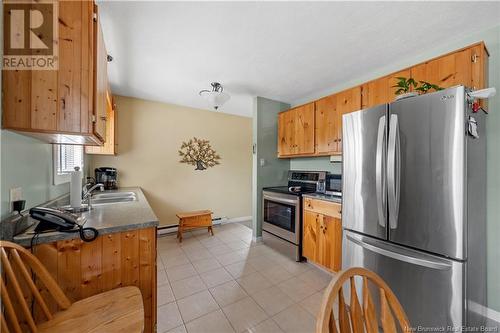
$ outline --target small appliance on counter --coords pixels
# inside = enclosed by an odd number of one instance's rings
[[[100,167],[95,169],[95,177],[96,183],[100,183],[104,185],[104,189],[107,190],[113,190],[118,189],[117,182],[117,172],[116,168],[108,167]]]
[[[340,174],[327,173],[326,178],[325,185],[325,189],[324,193],[327,195],[339,196],[340,198],[342,195],[342,175]]]

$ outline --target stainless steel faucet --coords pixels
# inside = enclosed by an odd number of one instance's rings
[[[87,188],[89,184],[85,184],[84,189],[84,191],[82,201],[83,203],[87,203],[87,206],[90,211],[92,208],[92,204],[91,204],[93,192],[98,188],[100,188],[100,191],[104,191],[104,184],[100,183],[97,183],[91,187],[87,189]]]

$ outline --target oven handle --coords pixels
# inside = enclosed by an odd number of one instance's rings
[[[282,203],[291,204],[295,206],[296,205],[299,203],[299,200],[295,200],[289,199],[279,198],[266,195],[263,195],[263,199],[268,199],[266,200]]]

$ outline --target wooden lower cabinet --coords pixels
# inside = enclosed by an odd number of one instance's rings
[[[156,332],[157,283],[156,278],[156,227],[127,231],[99,236],[96,240],[88,243],[84,242],[79,239],[59,241],[35,246],[33,253],[45,266],[71,301],[76,301],[109,290],[125,286],[137,286],[141,291],[144,304],[145,323],[144,332]],[[35,305],[35,318],[46,318]],[[48,300],[49,306],[54,310],[57,306],[49,296]],[[46,294],[42,288],[42,295]]]
[[[318,229],[319,221],[320,214],[310,211],[304,210],[303,215],[303,234],[302,251],[302,255],[311,261],[316,262],[317,260]]]
[[[342,245],[342,228],[340,216],[335,213],[340,211],[340,206],[339,204],[317,199],[304,198],[303,225],[303,231],[302,254],[310,261],[325,267],[331,271],[337,271],[341,269]]]
[[[342,233],[341,220],[337,218],[319,214],[319,229],[317,229],[318,236],[317,253],[317,257],[316,259],[319,264],[324,266],[330,270],[337,271],[341,269],[341,251]]]

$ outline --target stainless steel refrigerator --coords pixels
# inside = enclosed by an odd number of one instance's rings
[[[376,272],[388,283],[402,304],[413,326],[440,327],[482,324],[473,315],[486,304],[486,163],[485,116],[482,112],[472,113],[466,88],[459,86],[403,100],[343,115],[343,196],[342,221],[344,230],[343,241],[343,267],[361,266]]]

